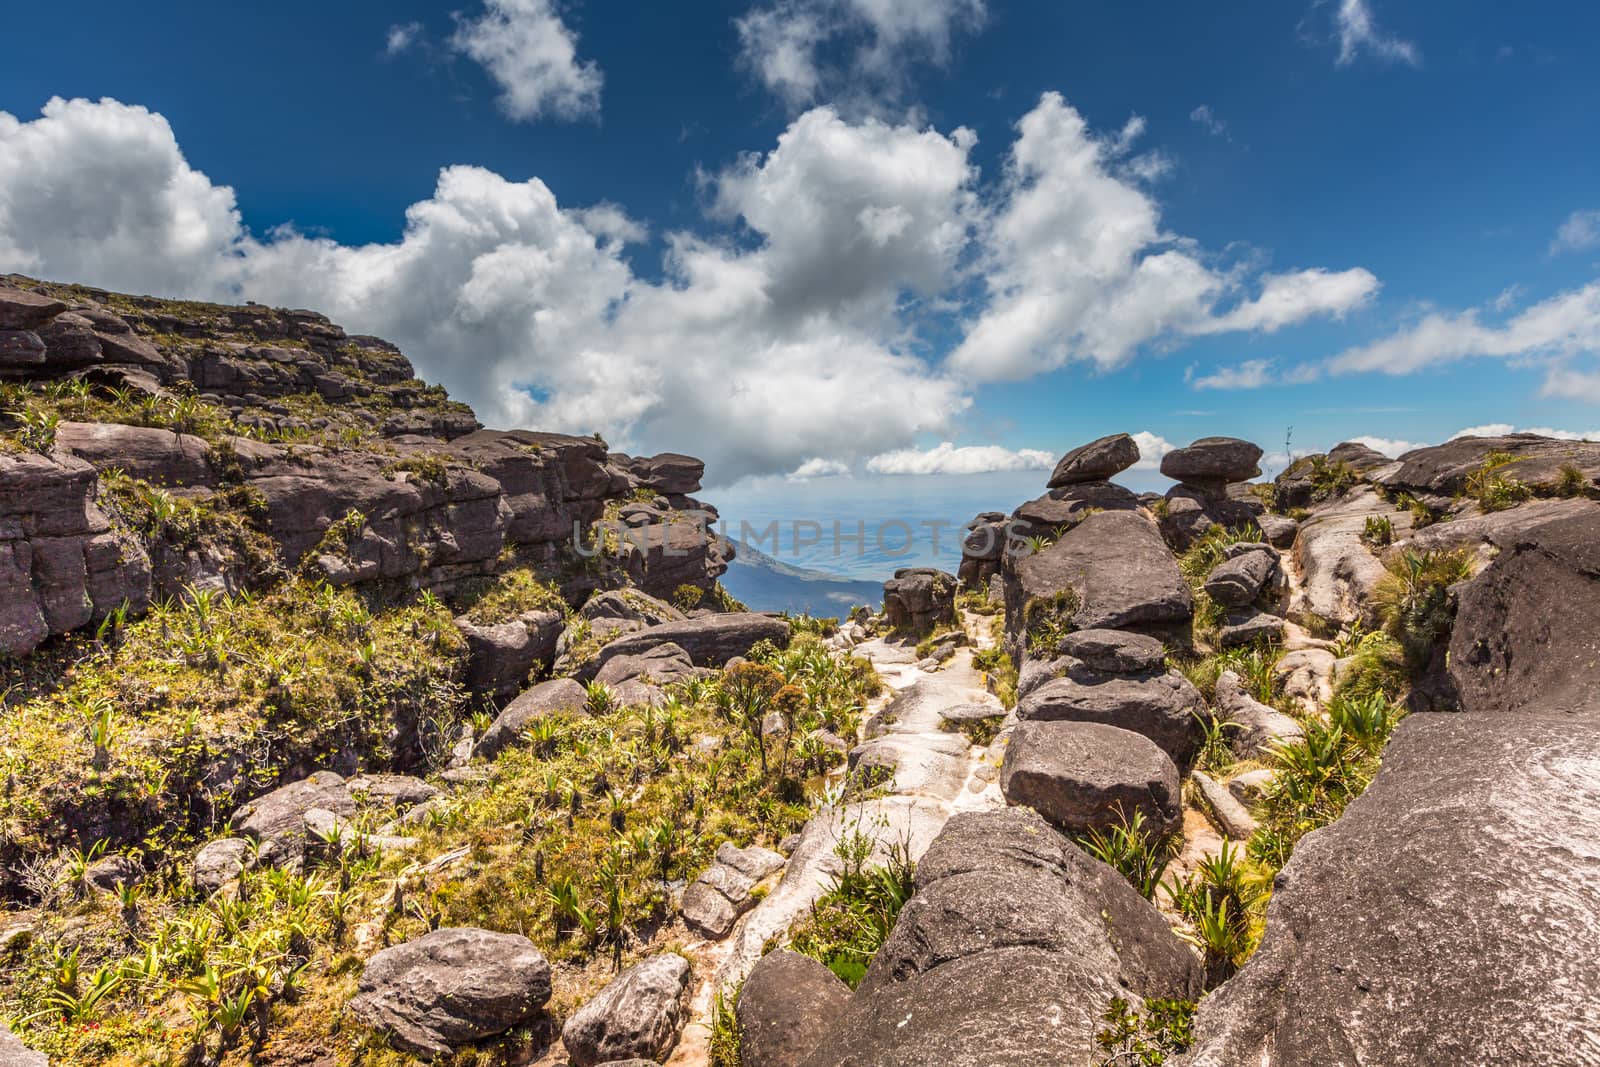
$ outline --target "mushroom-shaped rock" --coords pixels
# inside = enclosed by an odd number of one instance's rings
[[[1062,831],[1074,834],[1107,829],[1138,812],[1163,833],[1176,830],[1181,822],[1180,782],[1177,767],[1159,747],[1140,734],[1093,722],[1022,722],[1012,733],[1001,769],[1001,791],[1010,804],[1029,806]]]
[[[763,957],[751,971],[741,989],[736,1012],[740,1031],[740,1050],[743,1067],[797,1067],[828,1033],[833,1023],[851,1001],[851,991],[832,971],[812,958],[779,948]]]
[[[473,754],[481,758],[492,759],[515,739],[535,719],[557,714],[581,714],[587,700],[587,692],[582,685],[570,678],[561,678],[539,683],[521,694],[502,710],[478,742]]]
[[[1260,475],[1259,462],[1263,453],[1259,446],[1241,439],[1225,437],[1207,437],[1195,441],[1187,447],[1173,450],[1162,457],[1160,468],[1162,474],[1179,482],[1203,486],[1245,481]]]
[[[1103,437],[1069,451],[1057,464],[1047,485],[1053,489],[1084,482],[1105,481],[1137,463],[1140,457],[1140,450],[1134,439],[1125,432]]]
[[[1020,700],[1016,710],[1020,720],[1094,722],[1133,731],[1155,742],[1178,766],[1188,768],[1197,754],[1202,739],[1197,718],[1205,709],[1203,696],[1183,675],[1175,671],[1134,675],[1109,675],[1073,669],[1064,676],[1045,683]]]
[[[1164,669],[1167,651],[1161,641],[1150,636],[1110,629],[1088,629],[1075,632],[1060,640],[1058,651],[1079,661],[1093,670],[1116,674],[1135,674]]]
[[[691,970],[688,961],[675,953],[665,953],[647,959],[627,969],[567,1021],[562,1032],[562,1041],[573,1067],[589,1067],[629,1057],[664,1060],[677,1041],[688,1011]]]
[[[472,928],[442,928],[410,942],[381,951],[368,960],[350,1009],[362,1022],[389,1035],[395,1046],[428,1057],[448,1053],[452,1048],[501,1033],[539,1013],[551,995],[551,972],[545,957],[524,937]]]

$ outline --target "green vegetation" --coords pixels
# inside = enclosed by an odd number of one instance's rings
[[[1220,851],[1201,860],[1187,880],[1170,879],[1165,886],[1173,907],[1192,925],[1191,940],[1202,950],[1205,986],[1210,990],[1232,975],[1253,952],[1260,937],[1265,902],[1270,889],[1270,876],[1248,861],[1231,842],[1224,842]]]
[[[1384,562],[1388,573],[1374,586],[1372,600],[1382,619],[1386,632],[1398,642],[1410,667],[1415,671],[1424,666],[1438,644],[1448,636],[1453,621],[1454,607],[1449,594],[1449,587],[1473,577],[1473,557],[1465,550],[1416,551],[1406,550],[1391,554]]]
[[[1078,840],[1079,845],[1092,855],[1120,873],[1147,899],[1152,899],[1166,868],[1181,846],[1181,833],[1166,834],[1146,821],[1143,811],[1135,811],[1130,818],[1126,812],[1119,812],[1118,822],[1105,831],[1094,829]]]
[[[1340,691],[1326,708],[1326,718],[1314,717],[1303,720],[1304,738],[1274,746],[1267,763],[1275,775],[1254,811],[1259,827],[1247,846],[1251,857],[1273,870],[1281,869],[1302,836],[1338,818],[1350,801],[1363,792],[1378,769],[1381,751],[1403,711],[1382,692],[1359,698]]]
[[[1123,997],[1115,997],[1101,1017],[1107,1026],[1096,1033],[1096,1046],[1101,1053],[1094,1061],[1095,1067],[1159,1067],[1171,1056],[1187,1051],[1193,1041],[1192,1021],[1197,1005],[1189,1000],[1144,998],[1141,1008],[1136,1009]]]
[[[1366,518],[1362,536],[1362,540],[1373,547],[1384,547],[1393,543],[1394,533],[1392,521],[1386,516],[1373,515]]]
[[[1310,458],[1309,480],[1312,486],[1312,498],[1316,503],[1340,496],[1361,482],[1361,476],[1345,461],[1329,461],[1326,456],[1315,456]]]
[[[737,1004],[742,987],[742,983],[730,991],[718,990],[714,995],[712,1007],[712,1019],[708,1053],[710,1067],[742,1067],[741,1033],[736,1013]]]
[[[1462,494],[1476,500],[1483,511],[1490,512],[1508,509],[1526,501],[1533,496],[1532,487],[1506,472],[1506,468],[1519,461],[1513,454],[1501,452],[1490,452],[1481,465],[1467,477]]]
[[[1012,659],[1001,645],[997,644],[991,648],[974,651],[973,666],[986,674],[990,691],[998,697],[1005,708],[1009,709],[1015,706],[1017,699],[1018,670]]]
[[[892,931],[897,915],[914,890],[914,868],[906,842],[891,843],[885,865],[870,864],[876,845],[874,838],[854,825],[841,835],[835,851],[844,865],[831,887],[812,907],[810,914],[791,931],[791,949],[820,961],[853,989],[860,985],[875,954]]]
[[[1590,480],[1581,469],[1570,463],[1561,465],[1553,490],[1555,495],[1566,498],[1582,496],[1589,492],[1591,484]]]
[[[1069,587],[1051,595],[1034,598],[1025,605],[1023,613],[1023,625],[1028,649],[1046,658],[1053,657],[1061,640],[1072,633],[1076,628],[1073,619],[1082,605],[1077,591]]]
[[[470,621],[478,625],[492,625],[515,619],[529,611],[552,610],[566,615],[568,608],[558,589],[533,565],[514,561],[494,577],[473,579],[453,599]]]
[[[1224,608],[1212,600],[1204,591],[1204,584],[1213,569],[1226,558],[1226,550],[1229,545],[1241,542],[1259,542],[1263,539],[1259,529],[1252,522],[1241,528],[1226,529],[1214,524],[1177,558],[1180,570],[1191,589],[1194,601],[1193,632],[1198,639],[1211,638],[1219,629],[1226,613]]]

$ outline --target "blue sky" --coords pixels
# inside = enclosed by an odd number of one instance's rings
[[[10,11],[0,115],[0,269],[167,294],[316,306],[351,328],[386,335],[493,423],[603,432],[619,447],[705,454],[711,483],[766,477],[742,492],[802,493],[788,474],[850,474],[878,494],[924,497],[911,472],[1033,470],[1094,435],[1138,430],[1150,454],[1213,432],[1251,437],[1273,452],[1369,435],[1393,450],[1487,424],[1589,433],[1600,426],[1600,10],[1594,4],[1289,0],[1218,5],[956,0],[755,0],[677,5],[465,0],[460,8],[420,3],[73,5]]]

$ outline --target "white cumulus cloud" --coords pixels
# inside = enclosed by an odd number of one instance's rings
[[[1400,439],[1364,435],[1348,438],[1352,442],[1361,444],[1390,458],[1397,458],[1406,453],[1421,448],[1428,447],[1427,444]]]
[[[1141,458],[1132,469],[1141,470],[1158,470],[1162,458],[1177,447],[1165,438],[1148,431],[1141,431],[1131,434],[1140,449]]]
[[[603,75],[596,62],[578,59],[577,36],[562,20],[549,0],[486,0],[483,12],[474,17],[460,19],[450,47],[479,63],[500,89],[499,106],[513,120],[526,121],[548,116],[563,119],[577,119],[599,114]],[[391,30],[390,46],[393,51],[394,38]]]
[[[1586,250],[1600,246],[1600,210],[1580,210],[1572,213],[1560,226],[1550,248],[1551,255],[1565,252]]]
[[[955,446],[952,442],[946,441],[926,450],[900,449],[872,457],[866,465],[870,473],[890,475],[971,474],[996,472],[1052,469],[1057,457],[1047,452],[1032,449],[1010,450],[1000,446]]]
[[[986,306],[969,321],[966,336],[949,358],[950,367],[975,380],[1020,379],[1083,360],[1108,370],[1124,365],[1142,347],[1192,335],[1239,331],[1270,332],[1315,315],[1339,315],[1368,300],[1378,283],[1364,268],[1337,272],[1313,270],[1264,277],[1259,295],[1247,297],[1241,272],[1214,270],[1190,243],[1162,230],[1156,203],[1146,191],[1118,175],[1119,162],[1140,130],[1131,124],[1116,138],[1095,137],[1082,116],[1057,93],[1047,93],[1019,123],[998,200],[981,235],[979,262],[987,295]],[[1219,313],[1217,305],[1232,298],[1237,306]]]
[[[735,21],[743,62],[767,89],[795,112],[823,98],[897,99],[904,90],[913,63],[947,64],[955,35],[982,27],[987,13],[985,0],[778,0],[754,7]]]
[[[1381,30],[1367,0],[1337,0],[1334,21],[1339,47],[1336,63],[1340,66],[1352,65],[1363,53],[1382,61],[1417,66],[1421,64],[1421,53],[1414,43],[1399,38]]]

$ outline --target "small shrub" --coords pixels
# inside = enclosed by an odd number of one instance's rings
[[[1505,468],[1518,461],[1512,454],[1500,452],[1490,452],[1481,465],[1467,477],[1463,491],[1465,495],[1477,500],[1483,511],[1489,512],[1509,509],[1531,498],[1532,488],[1520,480],[1503,472]]]
[[[1561,465],[1553,490],[1557,496],[1569,498],[1585,495],[1590,489],[1590,480],[1581,469],[1570,463]]]
[[[1052,656],[1062,639],[1072,633],[1075,628],[1073,620],[1081,605],[1077,592],[1070,587],[1050,596],[1034,598],[1025,606],[1023,619],[1027,648]]]
[[[1372,600],[1383,620],[1386,631],[1400,643],[1409,665],[1414,669],[1424,666],[1438,642],[1448,635],[1453,621],[1453,610],[1448,593],[1450,587],[1473,576],[1473,558],[1466,550],[1416,551],[1407,550],[1393,554],[1384,562],[1388,573],[1374,585]]]
[[[1176,854],[1181,843],[1181,833],[1164,833],[1146,820],[1143,812],[1136,810],[1130,818],[1125,812],[1119,812],[1118,821],[1105,831],[1094,829],[1078,840],[1079,845],[1092,855],[1117,871],[1148,900],[1152,898],[1170,861]]]
[[[1340,496],[1361,482],[1360,474],[1343,461],[1329,461],[1326,456],[1312,457],[1309,477],[1312,487],[1312,497],[1314,501],[1324,501]]]
[[[1366,517],[1362,538],[1367,544],[1377,547],[1389,546],[1393,540],[1394,534],[1392,521],[1386,516],[1375,515]]]
[[[901,842],[891,846],[887,864],[880,866],[867,863],[874,850],[874,840],[858,829],[841,837],[835,851],[844,865],[829,891],[820,898],[792,935],[792,950],[819,960],[854,990],[864,978],[871,961],[892,930],[900,910],[913,893],[915,864],[910,860],[908,843]]]
[[[1107,1025],[1095,1034],[1096,1046],[1102,1054],[1095,1059],[1095,1067],[1160,1067],[1170,1056],[1187,1051],[1193,1041],[1193,1018],[1197,1006],[1191,1000],[1144,998],[1141,1009],[1136,1009],[1123,997],[1115,997],[1101,1017]]]
[[[1172,879],[1165,885],[1173,906],[1191,923],[1194,931],[1191,939],[1202,949],[1206,989],[1211,989],[1233,975],[1253,951],[1259,938],[1265,901],[1270,890],[1270,878],[1227,841],[1218,853],[1201,861],[1187,880]]]

